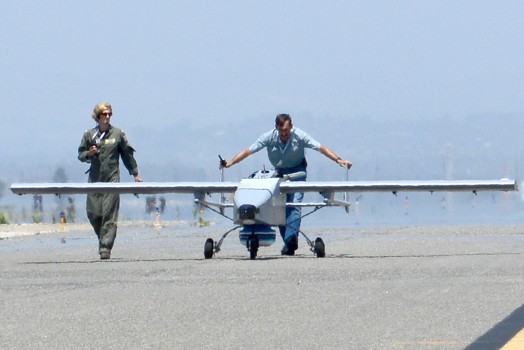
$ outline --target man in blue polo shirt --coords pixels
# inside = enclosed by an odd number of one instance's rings
[[[228,168],[241,161],[250,155],[257,152],[263,148],[267,149],[269,160],[279,174],[283,175],[301,172],[305,175],[298,177],[294,177],[292,181],[305,181],[307,176],[306,172],[307,164],[305,157],[305,149],[308,148],[318,151],[341,166],[349,168],[353,165],[349,160],[343,160],[327,147],[321,144],[299,128],[294,128],[291,117],[287,114],[279,114],[275,120],[275,129],[261,135],[257,141],[248,148],[243,150],[233,157],[231,161],[227,162],[224,166]],[[288,207],[286,210],[286,226],[280,226],[279,229],[285,245],[282,250],[282,255],[293,255],[298,246],[298,237],[301,220],[301,209],[298,207]],[[303,199],[303,193],[289,193],[287,196],[287,201],[300,203]]]

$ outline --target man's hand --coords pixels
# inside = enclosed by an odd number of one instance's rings
[[[218,156],[220,160],[219,167],[221,169],[225,167],[226,168],[228,168],[228,162],[225,160],[219,155]]]
[[[336,160],[337,164],[338,164],[342,167],[347,167],[349,170],[352,166],[352,163],[348,160],[344,160],[340,158]]]

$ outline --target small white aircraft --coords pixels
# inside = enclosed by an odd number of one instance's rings
[[[475,194],[479,191],[517,191],[517,182],[511,179],[491,180],[467,180],[447,181],[443,180],[415,181],[329,181],[320,182],[291,181],[296,174],[280,176],[274,171],[264,170],[256,172],[239,182],[224,182],[222,167],[221,182],[174,182],[92,183],[13,183],[10,188],[12,192],[19,195],[28,194],[53,194],[57,195],[99,193],[138,194],[191,193],[195,196],[195,203],[212,210],[227,218],[224,214],[225,208],[233,208],[233,221],[236,226],[225,233],[217,243],[209,237],[204,246],[204,258],[209,259],[219,252],[223,241],[230,232],[240,228],[239,234],[240,242],[248,249],[251,260],[256,258],[259,246],[269,246],[275,242],[276,232],[272,227],[286,225],[286,207],[313,207],[312,211],[302,216],[306,216],[324,207],[331,206],[342,206],[349,212],[349,192],[390,192],[394,193],[409,191],[471,191]],[[294,192],[316,192],[322,195],[322,202],[290,203],[286,201],[286,194]],[[313,242],[300,230],[313,253],[320,258],[325,256],[325,244],[320,237]],[[219,201],[215,202],[206,200],[206,194],[220,193]],[[233,203],[227,203],[224,194],[234,193]],[[344,194],[342,199],[335,199],[336,192]]]

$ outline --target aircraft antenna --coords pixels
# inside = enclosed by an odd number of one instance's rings
[[[227,163],[227,161],[223,159],[219,154],[218,156],[220,160],[220,182],[224,182],[225,180],[225,167]],[[221,193],[219,196],[219,204],[224,204],[226,200],[224,193]],[[224,214],[224,210],[223,207],[220,207],[220,211],[222,215]]]
[[[343,195],[343,200],[344,202],[348,202],[349,200],[349,193],[347,192],[346,191]],[[349,181],[349,172],[350,168],[349,167],[345,167],[346,169],[346,173],[345,180],[348,181]],[[349,208],[346,204],[345,209],[346,213],[349,213]]]

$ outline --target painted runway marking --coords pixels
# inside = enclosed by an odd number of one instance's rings
[[[488,349],[520,350],[524,349],[524,304],[519,307],[503,320],[498,323],[491,329],[468,346],[464,350],[481,350]]]
[[[523,329],[515,335],[512,339],[501,348],[501,350],[520,350],[524,349],[524,329]]]

